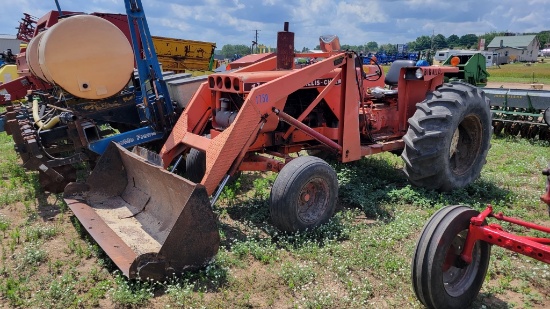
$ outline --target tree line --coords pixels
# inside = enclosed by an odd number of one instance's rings
[[[466,34],[460,37],[454,34],[447,37],[441,34],[430,36],[425,35],[417,37],[415,41],[406,43],[408,51],[438,50],[446,48],[457,49],[477,49],[479,40],[481,38],[485,39],[485,46],[489,45],[495,36],[499,36],[514,35],[514,34],[506,32],[500,32],[492,31],[479,36],[474,34]],[[367,53],[370,52],[383,52],[392,54],[397,52],[397,44],[379,44],[373,40],[362,45],[354,45],[342,44],[342,49],[348,49]],[[250,46],[242,45],[235,45],[227,44],[222,47],[221,51],[217,51],[227,58],[232,58],[235,54],[242,55],[246,55],[251,54],[251,50]],[[517,35],[536,35],[539,41],[541,47],[550,42],[550,30],[534,33],[522,33]],[[295,52],[305,52],[310,49],[304,46],[301,50]],[[313,49],[320,49],[319,44]]]

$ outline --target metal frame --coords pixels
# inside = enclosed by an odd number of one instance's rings
[[[488,205],[486,209],[479,214],[478,216],[471,218],[468,234],[466,239],[461,257],[466,263],[471,263],[474,246],[477,241],[483,241],[510,250],[546,263],[550,263],[550,236],[545,238],[540,238],[515,234],[505,231],[499,224],[495,223],[485,224],[487,218],[492,218],[501,221],[517,225],[530,229],[546,233],[550,235],[550,228],[528,222],[515,218],[506,216],[501,212],[494,214],[492,205]],[[541,197],[541,201],[545,202],[548,206],[550,212],[550,169],[545,169],[542,173],[548,177],[546,191]]]

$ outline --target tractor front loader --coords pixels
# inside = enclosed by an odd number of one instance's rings
[[[365,156],[386,151],[401,153],[405,163],[405,173],[413,184],[440,190],[449,190],[465,186],[477,178],[485,161],[491,134],[491,113],[483,92],[466,83],[443,84],[444,73],[459,70],[455,67],[416,67],[413,61],[395,61],[385,77],[378,65],[363,66],[356,52],[340,51],[337,37],[321,37],[323,54],[294,54],[294,35],[285,23],[285,31],[278,33],[277,54],[238,70],[210,75],[193,96],[158,155],[141,149],[134,150],[137,154],[113,145],[105,153],[86,183],[66,187],[65,198],[71,208],[92,234],[109,255],[113,258],[129,277],[157,277],[185,270],[187,265],[197,265],[215,255],[219,240],[211,208],[229,178],[243,171],[271,171],[279,173],[271,189],[270,210],[272,223],[281,230],[291,232],[313,228],[328,221],[334,212],[338,194],[338,184],[335,171],[320,156],[328,155],[342,162],[353,162]],[[310,58],[312,64],[296,69],[294,57]],[[185,179],[167,171],[176,169],[185,160]],[[213,249],[194,252],[195,243]],[[183,262],[181,256],[188,257],[196,254],[196,260]],[[306,151],[320,155],[316,156],[299,156]],[[191,223],[198,227],[187,228]]]

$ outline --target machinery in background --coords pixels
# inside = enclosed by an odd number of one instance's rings
[[[418,240],[412,262],[412,278],[413,288],[419,301],[429,308],[439,309],[456,308],[468,308],[477,296],[481,288],[488,269],[492,245],[498,246],[535,259],[550,264],[550,237],[541,235],[550,235],[550,228],[515,218],[506,216],[501,212],[495,213],[492,206],[488,205],[481,213],[467,206],[446,206],[436,212],[425,225]],[[541,172],[546,178],[546,191],[541,197],[541,201],[546,202],[550,215],[550,165]],[[520,235],[506,230],[520,231],[529,229],[537,231],[539,236]],[[513,226],[506,229],[496,222],[505,222]],[[545,115],[547,123],[550,123],[550,112]]]
[[[102,17],[84,14],[64,14],[64,22],[57,23],[58,13],[53,11],[47,18],[38,20],[37,29],[42,27],[46,29],[35,35],[28,45],[24,56],[29,78],[51,86],[32,91],[21,102],[8,107],[5,116],[5,131],[14,138],[16,152],[20,154],[25,168],[38,171],[40,182],[45,190],[56,193],[62,192],[67,183],[76,179],[75,164],[88,161],[93,165],[95,161],[112,140],[128,147],[162,140],[171,130],[175,120],[174,105],[171,100],[158,63],[145,19],[139,10],[129,10],[133,15],[128,17],[121,15],[110,17],[122,17],[133,25],[135,30],[126,35],[113,23]],[[138,67],[139,79],[134,86],[127,87],[134,71],[134,65]]]
[[[196,92],[177,122],[158,154],[139,147],[132,152],[113,142],[104,153],[86,182],[69,184],[64,193],[65,201],[90,234],[128,278],[160,279],[204,263],[216,254],[219,244],[219,236],[212,208],[228,180],[241,171],[270,171],[279,173],[271,189],[270,206],[271,220],[278,229],[290,232],[314,228],[328,221],[335,211],[338,189],[336,173],[324,160],[315,156],[295,156],[302,151],[330,156],[344,163],[359,160],[364,156],[389,151],[402,154],[405,164],[405,173],[412,184],[433,189],[448,190],[465,186],[477,178],[485,161],[491,137],[491,118],[489,103],[481,89],[462,82],[443,83],[445,72],[458,72],[456,67],[417,67],[414,60],[394,61],[386,77],[378,65],[363,65],[360,56],[353,52],[341,51],[337,36],[324,36],[319,39],[324,53],[294,53],[294,34],[285,22],[285,29],[277,34],[277,53],[257,62],[230,72],[211,74]],[[299,68],[295,67],[295,58],[318,58],[318,62]],[[172,173],[180,164],[185,164],[185,178]]]
[[[178,73],[188,72],[195,76],[210,74],[213,68],[215,43],[152,36],[152,41],[163,70]],[[22,49],[20,54],[11,56],[12,63],[18,65],[10,67],[10,73],[18,71],[16,74],[10,74],[11,78],[0,86],[0,105],[5,104],[5,99],[4,95],[8,94],[11,101],[24,99],[28,90],[49,91],[53,86],[48,82],[36,77],[28,68],[25,49]],[[33,38],[56,24],[61,19],[83,14],[82,12],[60,11],[51,11],[38,19],[27,14],[21,19],[18,29],[17,38],[25,42],[30,42]],[[123,32],[129,42],[132,42],[127,16],[123,14],[103,13],[95,12],[88,15],[100,17],[112,23]],[[106,50],[104,57],[108,57],[115,50]],[[140,37],[136,41],[141,44]],[[69,42],[66,48],[70,48]],[[2,78],[0,74],[0,83]]]
[[[128,146],[150,143],[164,138],[171,129],[175,112],[181,112],[195,91],[206,77],[161,72],[152,47],[155,43],[143,24],[137,33],[130,33],[127,15],[104,13],[85,14],[77,12],[52,11],[39,19],[32,19],[28,14],[21,24],[18,37],[31,38],[26,47],[17,57],[17,71],[19,78],[0,86],[0,99],[9,99],[16,104],[7,108],[8,112],[0,116],[0,129],[13,136],[16,151],[22,156],[24,168],[39,171],[40,184],[48,192],[61,193],[67,183],[76,179],[75,165],[82,162],[90,162],[92,167],[111,139]],[[197,61],[196,69],[208,68],[209,58]],[[195,51],[200,42],[185,41],[187,49]],[[154,85],[155,80],[161,80],[170,74],[168,83],[161,81],[161,86]],[[82,36],[76,38],[71,28],[79,29]],[[134,52],[144,55],[134,61]],[[133,22],[137,25],[139,18],[134,18]],[[139,69],[133,74],[135,64]],[[171,40],[172,43],[185,40]]]
[[[504,132],[506,135],[517,136],[533,139],[538,137],[539,140],[550,140],[550,126],[544,122],[543,112],[550,110],[550,91],[536,90],[493,88],[482,88],[486,95],[490,99],[493,118],[494,133],[498,135]],[[489,74],[486,70],[486,57],[481,53],[472,52],[468,53],[462,53],[452,54],[443,62],[442,66],[455,66],[459,68],[458,72],[451,72],[445,73],[445,77],[450,81],[463,81],[479,87],[485,87]]]
[[[194,75],[204,75],[214,70],[214,52],[216,47],[215,43],[170,38],[154,36],[152,38],[156,53],[164,71],[172,71],[176,73],[184,73],[188,72]]]

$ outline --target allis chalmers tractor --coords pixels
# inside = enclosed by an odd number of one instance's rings
[[[467,308],[474,301],[482,286],[488,267],[490,257],[491,245],[496,245],[505,249],[513,251],[546,263],[550,263],[550,238],[535,237],[515,234],[504,230],[502,226],[493,222],[498,221],[506,222],[522,227],[550,234],[550,228],[506,216],[502,212],[494,213],[491,204],[481,213],[467,206],[459,205],[445,207],[436,212],[424,226],[417,244],[412,263],[412,276],[413,288],[417,297],[426,307],[438,309],[457,308]],[[548,205],[550,215],[550,165],[541,173],[547,177],[546,184],[546,192],[541,196],[541,200]],[[550,124],[550,113],[545,118]],[[489,219],[494,223],[489,223]]]
[[[270,171],[279,173],[271,189],[270,210],[272,223],[281,230],[290,232],[313,228],[328,221],[335,211],[338,193],[338,184],[335,170],[319,157],[294,155],[306,151],[332,155],[342,162],[353,162],[365,156],[386,151],[401,153],[406,164],[405,173],[412,183],[419,186],[446,191],[465,186],[478,177],[487,155],[491,133],[491,114],[488,101],[480,89],[465,83],[443,83],[444,73],[456,71],[456,67],[416,67],[413,61],[395,61],[384,80],[382,70],[376,65],[364,67],[357,53],[340,50],[337,37],[321,37],[322,54],[295,54],[294,49],[294,34],[286,29],[278,34],[277,53],[266,59],[227,73],[212,74],[199,88],[178,120],[159,154],[137,147],[131,152],[112,142],[85,183],[71,183],[65,189],[65,201],[84,226],[127,277],[134,278],[160,278],[206,264],[217,252],[220,239],[215,215],[212,206],[230,178],[242,171]],[[297,69],[293,61],[297,57],[314,58],[313,64]],[[186,178],[170,173],[185,159]]]

